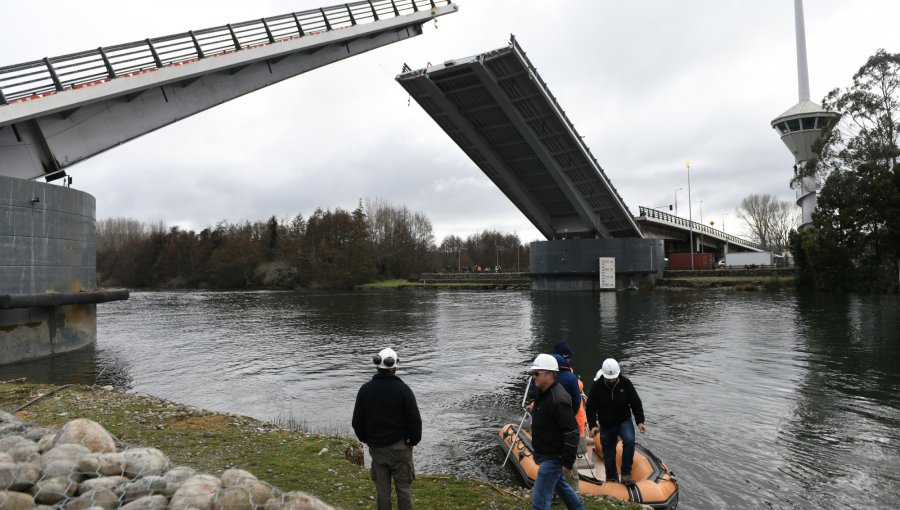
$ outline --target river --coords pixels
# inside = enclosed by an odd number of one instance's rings
[[[507,291],[387,290],[358,292],[133,292],[131,300],[99,305],[97,347],[69,355],[0,368],[0,380],[24,376],[35,382],[107,384],[204,408],[270,419],[292,417],[314,431],[352,435],[349,423],[357,388],[373,374],[371,356],[386,345],[396,348],[401,359],[401,376],[416,393],[426,429],[417,453],[417,471],[472,476],[506,484],[516,484],[512,470],[501,469],[495,434],[502,423],[520,421],[519,405],[530,360],[565,338],[575,349],[575,366],[588,388],[604,357],[616,357],[642,396],[649,430],[637,439],[667,462],[681,483],[681,508],[897,508],[900,491],[900,299],[896,296],[827,295],[678,291],[606,293],[538,293]]]

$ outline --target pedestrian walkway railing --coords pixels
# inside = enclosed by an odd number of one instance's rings
[[[69,89],[93,85],[122,77],[155,70],[166,66],[183,64],[206,58],[291,39],[305,37],[431,9],[438,5],[450,4],[452,0],[366,0],[226,25],[84,51],[56,57],[50,57],[0,68],[0,106],[23,100],[39,98]]]
[[[766,251],[762,245],[727,233],[710,227],[706,225],[648,207],[639,206],[639,212],[641,217],[650,218],[670,224],[679,226],[698,233],[702,233],[728,242],[733,244],[755,249],[762,251]]]

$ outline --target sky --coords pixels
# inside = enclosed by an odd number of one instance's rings
[[[746,230],[735,209],[748,194],[768,194],[794,202],[794,191],[788,187],[794,159],[770,126],[771,120],[798,102],[793,6],[792,0],[629,0],[458,0],[459,11],[426,24],[424,34],[301,75],[224,104],[137,139],[70,168],[74,186],[97,198],[97,218],[126,217],[198,230],[224,220],[232,222],[311,215],[317,208],[353,210],[360,199],[378,198],[425,214],[432,221],[437,244],[448,234],[466,236],[486,229],[518,234],[525,243],[544,238],[408,95],[394,79],[405,62],[414,68],[504,47],[513,33],[634,215],[640,206],[667,208],[677,203],[678,215],[688,217],[688,179],[684,164],[690,160],[691,217],[740,236]],[[42,1],[39,9],[28,3],[0,0],[0,66],[88,49],[330,5],[328,0],[258,0],[247,2],[157,0],[148,4],[118,0]],[[808,0],[804,3],[811,97],[817,103],[830,89],[849,86],[853,74],[878,48],[900,53],[900,3],[896,0]]]

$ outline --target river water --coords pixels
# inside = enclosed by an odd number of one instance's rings
[[[426,430],[416,453],[418,471],[478,477],[509,485],[517,483],[510,468],[501,469],[495,434],[501,425],[521,419],[520,403],[530,359],[564,338],[575,348],[575,368],[589,386],[604,357],[615,357],[636,386],[644,403],[649,432],[637,439],[666,461],[681,483],[681,508],[898,508],[900,504],[900,300],[895,296],[820,295],[678,291],[551,294],[503,291],[388,290],[359,292],[134,292],[129,301],[99,305],[97,347],[37,362],[0,367],[0,380],[26,375],[33,381],[107,384],[196,406],[268,419],[292,417],[315,431],[352,435],[349,423],[357,388],[373,374],[371,355],[388,345],[401,354],[401,376],[416,393]]]

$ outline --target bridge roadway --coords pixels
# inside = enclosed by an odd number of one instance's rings
[[[692,233],[694,240],[694,252],[700,252],[700,246],[707,248],[714,248],[722,254],[733,251],[748,251],[759,252],[766,251],[762,245],[727,233],[713,228],[709,226],[651,208],[640,206],[639,215],[636,219],[644,233],[645,237],[665,240],[670,242],[675,241],[683,242],[689,247],[689,239]],[[667,250],[668,254],[676,250]],[[683,251],[689,251],[688,247]]]
[[[451,138],[537,228],[547,239],[642,238],[642,233],[622,199],[516,40],[512,38],[508,46],[472,57],[447,61],[442,64],[414,71],[406,67],[396,79]]]
[[[240,96],[316,68],[395,42],[423,34],[423,24],[437,17],[456,12],[458,7],[449,0],[367,0],[106,47],[8,66],[0,67],[0,175],[28,179],[45,177],[48,181],[62,177],[68,167],[137,137]]]

